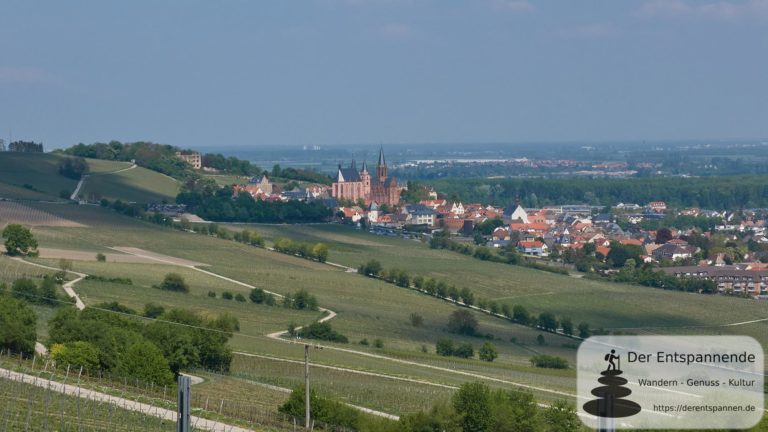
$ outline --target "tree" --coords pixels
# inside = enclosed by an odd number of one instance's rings
[[[366,264],[362,265],[358,268],[358,273],[371,277],[378,277],[381,273],[383,268],[380,262],[374,259],[370,259]]]
[[[658,230],[656,236],[655,243],[658,244],[664,244],[671,240],[673,238],[672,233],[670,229],[665,227]]]
[[[550,312],[543,312],[539,315],[538,322],[538,326],[545,330],[552,332],[556,331],[558,326],[558,322],[554,315]]]
[[[43,278],[43,279],[38,290],[38,297],[35,302],[50,306],[56,306],[58,301],[57,288],[55,280],[51,276],[47,276]]]
[[[465,432],[484,432],[489,430],[492,423],[492,417],[490,399],[490,390],[487,385],[478,382],[462,384],[453,398],[453,406],[457,413],[461,415],[462,430]]]
[[[448,329],[450,332],[464,335],[476,335],[478,328],[478,322],[474,315],[469,311],[464,309],[460,309],[453,312],[450,316],[448,322]]]
[[[453,355],[454,349],[454,342],[450,339],[446,338],[442,338],[437,341],[436,346],[436,354],[443,356],[449,356]]]
[[[318,243],[313,246],[312,251],[312,255],[320,262],[326,262],[329,253],[329,249],[327,245],[323,243]]]
[[[103,253],[99,252],[96,256],[97,262],[106,262],[106,257]]]
[[[154,303],[146,303],[143,314],[144,317],[153,318],[157,318],[165,312],[165,308],[161,305]]]
[[[480,349],[478,353],[480,359],[488,362],[492,362],[494,360],[498,357],[498,353],[494,345],[489,342],[485,342]]]
[[[591,334],[589,324],[585,322],[582,322],[578,325],[579,337],[584,339],[589,337]]]
[[[121,356],[116,368],[116,373],[122,376],[129,377],[157,385],[169,385],[173,383],[173,375],[168,363],[161,350],[153,343],[144,341],[129,346],[123,356]]]
[[[31,355],[34,351],[36,336],[36,314],[30,307],[23,302],[0,294],[0,347],[19,353],[26,355]]]
[[[32,303],[36,303],[38,300],[38,291],[35,282],[30,279],[25,278],[21,278],[14,281],[11,288],[12,294],[15,298],[26,301]]]
[[[521,324],[528,324],[530,321],[530,315],[526,308],[520,305],[515,305],[513,308],[513,320]]]
[[[161,289],[171,291],[182,292],[189,293],[189,287],[182,276],[176,273],[168,273],[165,277],[160,287]]]
[[[472,358],[474,355],[474,350],[471,344],[467,343],[462,343],[454,349],[452,355],[463,358]]]
[[[573,323],[570,318],[563,318],[560,324],[562,328],[565,335],[569,336],[573,335]]]
[[[2,236],[5,240],[4,244],[6,249],[6,253],[11,256],[20,255],[36,255],[36,250],[38,246],[38,242],[34,237],[29,229],[19,224],[10,224],[2,231]]]

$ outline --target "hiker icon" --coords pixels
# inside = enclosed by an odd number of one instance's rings
[[[583,405],[584,410],[588,413],[603,418],[619,418],[632,416],[638,414],[641,410],[640,405],[630,400],[624,399],[628,396],[632,394],[631,390],[625,386],[629,381],[622,377],[623,372],[620,368],[620,356],[616,354],[616,349],[611,349],[610,353],[604,354],[604,359],[608,364],[606,370],[600,372],[601,377],[597,381],[603,385],[592,389],[591,394],[597,397],[597,399],[591,400]]]
[[[608,362],[609,364],[606,370],[608,371],[613,370],[615,371],[620,369],[614,361],[614,360],[618,360],[619,362],[619,367],[620,365],[620,357],[617,355],[615,355],[615,349],[612,349],[610,352],[605,355],[604,360]]]

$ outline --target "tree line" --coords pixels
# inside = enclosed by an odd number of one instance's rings
[[[631,179],[547,178],[525,179],[521,178],[503,179],[461,179],[449,178],[436,180],[430,184],[452,199],[467,202],[478,202],[511,207],[519,198],[526,207],[537,207],[570,203],[584,203],[592,205],[614,205],[620,202],[641,204],[657,200],[665,201],[669,205],[677,207],[697,207],[711,209],[729,209],[763,207],[768,207],[768,175],[743,175],[739,176],[686,178],[635,178]]]
[[[311,243],[296,241],[285,238],[276,238],[273,242],[273,249],[278,252],[284,253],[289,255],[293,255],[322,262],[326,262],[329,252],[327,244],[321,242],[315,243]]]
[[[176,198],[176,203],[188,205],[193,212],[202,218],[209,220],[227,222],[285,223],[325,222],[332,216],[332,211],[319,202],[307,202],[295,200],[285,201],[267,201],[254,199],[250,194],[242,192],[233,200],[233,190],[231,186],[226,186],[214,191],[200,191],[190,190],[182,192]]]
[[[33,141],[26,141],[18,140],[18,141],[9,142],[8,151],[12,152],[35,153],[44,153],[43,143],[36,143]]]

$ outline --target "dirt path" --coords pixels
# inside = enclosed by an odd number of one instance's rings
[[[74,274],[78,276],[77,278],[64,284],[63,288],[69,297],[75,299],[75,304],[78,310],[82,310],[86,307],[77,294],[74,290],[74,285],[84,279],[88,275],[83,273],[68,270],[68,272]],[[27,261],[17,257],[13,257],[13,259],[26,264],[38,267],[56,271],[60,271],[61,269],[53,267],[35,263]]]
[[[0,376],[7,379],[49,389],[54,392],[104,403],[112,404],[117,407],[173,422],[177,421],[177,414],[176,410],[170,410],[95,391],[40,378],[33,375],[24,374],[0,368]],[[191,423],[195,429],[201,429],[216,432],[249,432],[250,430],[194,416],[191,416]]]
[[[70,200],[74,201],[78,201],[78,195],[87,178],[91,176],[100,176],[105,175],[114,174],[130,170],[135,168],[138,166],[135,164],[133,164],[129,167],[123,168],[118,170],[107,172],[91,174],[82,175],[74,191],[70,197]]]

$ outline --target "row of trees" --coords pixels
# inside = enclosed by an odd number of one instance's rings
[[[286,238],[277,238],[272,242],[274,243],[273,247],[275,251],[291,255],[296,255],[305,258],[316,260],[320,262],[326,262],[329,251],[328,245],[324,243],[309,243],[296,241]]]
[[[592,179],[587,178],[529,179],[520,178],[500,179],[489,179],[485,178],[469,179],[446,178],[433,182],[433,186],[447,195],[463,202],[480,202],[503,206],[513,205],[520,196],[528,208],[565,203],[586,203],[592,205],[613,205],[620,202],[644,203],[656,200],[662,200],[675,207],[697,207],[711,209],[755,208],[768,206],[768,183],[766,175],[744,175],[746,176],[675,178]]]
[[[570,336],[577,335],[584,339],[592,334],[588,323],[582,321],[576,330],[572,321],[568,317],[558,320],[551,312],[543,312],[536,316],[532,315],[523,305],[516,305],[512,307],[506,303],[500,304],[494,301],[476,298],[473,292],[465,287],[460,289],[441,280],[419,276],[411,277],[406,271],[398,269],[385,270],[379,261],[372,259],[358,267],[358,273],[367,277],[378,278],[403,287],[413,287],[426,294],[470,306],[474,305],[495,315],[500,315],[519,324],[535,327],[539,327],[547,331],[554,332],[561,328],[564,334]],[[461,334],[479,336],[476,319],[466,310],[458,310],[450,317],[448,325],[449,331]]]
[[[11,152],[38,153],[44,153],[43,143],[36,143],[33,141],[20,141],[14,141],[9,143],[8,150]]]
[[[242,192],[233,200],[233,190],[231,186],[226,186],[212,192],[188,190],[178,194],[175,202],[188,205],[195,214],[207,220],[230,222],[298,223],[307,222],[324,222],[332,216],[332,210],[326,207],[320,202],[307,202],[295,200],[285,201],[270,201],[256,200],[248,193]]]

